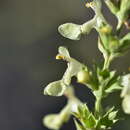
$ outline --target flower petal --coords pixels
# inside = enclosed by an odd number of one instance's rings
[[[125,86],[124,87],[121,94],[121,97],[125,97],[126,95],[130,95],[130,74],[128,74],[124,76],[123,75],[121,85]]]
[[[80,40],[81,34],[82,33],[81,30],[81,25],[79,25],[71,23],[65,23],[67,24],[60,25],[58,29],[59,33],[63,36],[72,40]]]
[[[67,104],[62,110],[60,113],[56,114],[50,114],[44,117],[43,119],[43,123],[46,127],[50,129],[59,130],[63,124],[67,122],[69,119],[71,115],[71,113],[70,104]]]
[[[58,80],[60,81],[56,81],[49,84],[47,86],[44,90],[44,94],[46,95],[55,96],[62,96],[64,93],[67,87],[63,82],[62,80]]]
[[[122,103],[123,109],[126,114],[130,114],[130,95],[126,95],[128,96],[125,96]]]

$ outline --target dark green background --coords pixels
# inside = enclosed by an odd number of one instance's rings
[[[70,51],[72,56],[84,63],[88,64],[89,66],[93,64],[93,61],[102,62],[102,57],[100,53],[97,48],[97,33],[93,30],[88,36],[84,36],[80,41],[73,41],[66,39],[59,35],[57,29],[59,25],[68,22],[74,22],[80,24],[92,18],[94,14],[92,10],[85,8],[83,0],[0,0],[0,130],[48,130],[42,126],[41,118],[48,113],[55,112],[59,112],[61,108],[65,105],[66,101],[64,97],[59,98],[55,98],[41,95],[41,90],[43,85],[44,88],[49,82],[60,79],[65,71],[66,65],[65,63],[55,60],[55,55],[57,54],[57,50],[58,46],[63,45],[68,47]],[[91,93],[88,89],[77,84],[77,95],[92,108],[94,99]],[[118,59],[113,63],[112,68],[117,68],[119,72],[128,71],[128,67],[130,66],[130,52],[124,57]],[[127,121],[120,121],[119,125],[117,124],[113,130],[130,130],[130,119],[129,115]],[[113,15],[110,14],[109,10],[104,9],[104,13],[105,17],[109,20],[111,24],[115,25],[117,21],[115,20]],[[118,96],[113,94],[105,103],[111,105],[116,103],[120,105],[120,101],[117,100]],[[72,121],[65,125],[61,130],[73,130],[75,129]]]

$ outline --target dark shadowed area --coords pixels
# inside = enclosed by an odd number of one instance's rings
[[[59,112],[66,102],[66,99],[63,97],[58,98],[54,97],[42,96],[41,91],[42,87],[44,87],[50,82],[61,78],[66,68],[66,64],[63,62],[54,60],[57,53],[58,46],[66,46],[70,51],[71,55],[80,61],[87,64],[89,66],[93,64],[93,61],[102,62],[102,57],[100,53],[97,48],[97,33],[93,30],[88,36],[84,36],[80,41],[72,41],[64,38],[58,33],[57,29],[59,25],[68,22],[73,22],[79,24],[83,23],[88,20],[92,18],[94,14],[92,10],[85,7],[83,0],[0,0],[0,68],[0,130],[48,130],[42,124],[42,118],[47,114],[52,113]],[[86,87],[80,85],[76,85],[76,91],[77,95],[81,100],[85,102],[92,108],[94,99],[91,93]],[[128,67],[130,66],[130,52],[126,56],[116,60],[112,65],[112,68],[117,68],[119,72],[128,71]],[[127,116],[127,121],[122,121],[113,128],[113,130],[130,130],[130,116]],[[105,104],[110,105],[117,103],[117,106],[121,104],[116,93],[104,102]],[[109,20],[111,24],[115,25],[116,21],[113,15],[104,7],[104,11],[105,17]],[[75,130],[75,128],[72,119],[67,125],[66,123],[61,130]]]

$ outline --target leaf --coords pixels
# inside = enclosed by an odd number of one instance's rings
[[[120,9],[117,14],[118,21],[118,25],[117,28],[120,29],[120,28],[124,22],[125,21],[126,21],[129,16],[130,7],[130,3],[129,0],[121,0],[120,4],[121,2],[120,7]],[[124,9],[124,7],[125,7],[125,8]]]
[[[119,48],[120,52],[124,53],[128,51],[129,48],[130,50],[130,33],[126,34],[120,41],[120,50]]]
[[[116,71],[113,71],[109,72],[109,77],[107,77],[106,82],[106,88],[105,86],[106,89],[110,87],[117,82],[119,82],[119,76],[116,75]]]
[[[76,129],[79,130],[88,130],[85,128],[81,125],[75,120],[74,119],[75,126],[76,124]]]
[[[119,10],[119,8],[116,3],[115,3],[111,0],[105,0],[105,2],[109,8],[112,13],[116,15],[116,14]]]
[[[96,120],[93,114],[91,113],[90,112],[86,104],[81,104],[83,105],[79,105],[78,110],[78,112],[73,114],[76,115],[74,116],[78,118],[76,119],[80,119],[79,120],[83,127],[84,126],[86,129],[91,128],[95,128],[96,124]]]
[[[96,124],[96,120],[93,114],[91,113],[86,121],[87,121],[86,124],[88,128],[95,128]]]
[[[104,117],[100,119],[99,124],[101,126],[106,126],[104,127],[108,128],[113,125],[113,121],[108,119],[107,115],[106,117],[105,115]]]
[[[60,81],[56,81],[49,84],[47,86],[44,90],[44,94],[46,95],[55,96],[62,96],[64,93],[67,87],[63,82],[62,80],[58,80]]]
[[[122,89],[122,86],[120,82],[120,78],[116,73],[116,71],[112,71],[106,70],[108,69],[101,71],[103,70],[98,69],[97,73],[100,84],[101,87],[102,85],[103,89],[103,96],[105,97],[109,94],[113,92],[115,92]],[[94,93],[98,96],[101,92],[99,91],[98,93],[98,91]]]
[[[119,90],[122,90],[122,86],[117,82],[115,83],[105,90],[105,92],[109,94]]]
[[[114,111],[114,107],[111,108],[106,112],[104,116],[99,119],[98,124],[97,126],[100,127],[105,126],[103,127],[109,128],[114,124],[116,123],[117,119],[116,120],[117,112],[119,111]]]
[[[111,111],[113,112],[109,113],[109,117],[108,115],[109,120],[115,120],[115,119],[117,115],[118,111]]]
[[[83,118],[89,117],[90,113],[90,112],[86,104],[83,104],[78,106],[78,111],[79,115]]]
[[[63,36],[72,40],[80,40],[81,34],[82,33],[81,30],[81,25],[79,25],[71,23],[65,23],[67,24],[60,25],[58,29],[59,33]]]
[[[83,108],[84,118],[87,117],[89,117],[90,113],[88,106],[85,104],[83,104]]]
[[[100,50],[104,57],[104,59],[107,59],[108,55],[108,51],[103,44],[100,38],[98,36],[98,49]]]

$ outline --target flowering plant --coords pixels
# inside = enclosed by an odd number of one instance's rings
[[[130,48],[130,33],[126,33],[124,36],[120,35],[121,30],[124,25],[128,28],[130,27],[128,22],[130,18],[130,0],[93,0],[87,4],[86,2],[86,7],[90,7],[95,13],[94,17],[90,20],[80,25],[72,23],[66,23],[60,26],[59,26],[58,30],[61,35],[69,39],[74,40],[80,40],[83,35],[88,35],[92,29],[95,29],[99,35],[98,36],[98,49],[102,54],[104,59],[104,63],[100,66],[95,65],[93,69],[71,57],[69,52],[67,48],[62,46],[58,50],[58,54],[56,55],[56,59],[66,61],[68,66],[62,78],[47,85],[47,87],[43,90],[43,94],[51,96],[63,96],[63,95],[67,97],[68,101],[67,105],[57,114],[51,114],[44,117],[43,122],[49,129],[59,130],[64,123],[68,121],[71,115],[74,116],[74,120],[77,130],[107,130],[112,128],[115,123],[119,120],[118,116],[119,109],[117,110],[114,106],[108,109],[104,108],[102,104],[103,99],[108,97],[108,95],[117,91],[121,91],[120,92],[119,98],[122,97],[122,108],[126,114],[130,114],[130,75],[129,73],[118,75],[116,70],[111,70],[110,67],[111,62],[116,58],[121,56],[125,54]],[[90,110],[87,105],[78,99],[75,95],[74,91],[74,87],[71,81],[72,77],[76,77],[78,83],[84,84],[84,86],[88,87],[92,92],[95,97],[95,106],[93,110]],[[102,11],[102,2],[105,2],[110,11],[116,16],[118,21],[116,29],[111,25],[108,22],[104,17]]]

